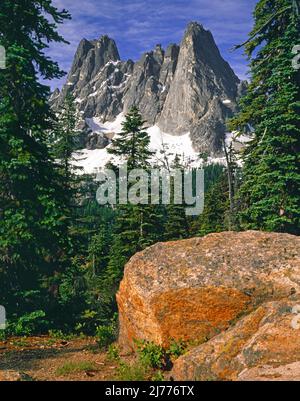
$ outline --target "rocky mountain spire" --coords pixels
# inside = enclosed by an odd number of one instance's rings
[[[121,61],[115,41],[104,34],[99,40],[90,41],[83,39],[79,44],[67,82],[60,94],[56,92],[49,101],[57,108],[68,92],[72,92],[83,119],[82,128],[86,130],[87,147],[91,147],[90,139],[91,131],[84,122],[95,117],[101,122],[114,121],[121,112],[126,113],[133,105],[137,105],[149,126],[158,125],[163,132],[178,136],[189,132],[196,151],[206,151],[212,154],[220,154],[221,144],[225,131],[225,119],[235,111],[237,98],[244,87],[227,62],[222,58],[211,33],[198,23],[193,22],[188,25],[180,46],[172,43],[165,51],[159,43],[152,51],[146,52],[136,64],[131,60]],[[97,147],[103,147],[108,141],[97,141],[93,133],[93,144]]]
[[[225,131],[224,122],[226,115],[230,113],[235,103],[237,95],[237,89],[240,82],[230,67],[228,63],[223,60],[213,38],[212,34],[197,23],[190,23],[181,42],[175,75],[173,79],[161,114],[158,119],[158,125],[163,131],[179,135],[187,132],[191,132],[194,145],[201,151],[209,151],[221,148],[221,138]]]
[[[157,45],[154,51],[148,52],[144,54],[134,67],[133,73],[128,83],[124,98],[124,111],[126,112],[134,105],[138,106],[144,118],[148,124],[153,125],[155,122],[157,116],[160,112],[160,96],[162,89],[162,85],[160,81],[160,74],[164,59],[164,51],[159,44]]]

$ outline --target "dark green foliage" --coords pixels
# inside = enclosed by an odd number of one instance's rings
[[[49,323],[45,318],[46,315],[44,311],[38,311],[38,310],[30,313],[26,313],[8,325],[5,333],[18,336],[29,336],[34,334],[37,332],[43,332],[48,327]]]
[[[137,350],[139,357],[140,361],[146,366],[150,366],[152,368],[161,368],[165,366],[166,358],[166,353],[164,349],[160,346],[152,342],[146,341],[136,341]]]
[[[164,236],[164,240],[170,241],[182,239],[187,238],[189,234],[189,231],[187,219],[184,206],[180,205],[171,204],[167,206],[167,213]]]
[[[112,140],[112,147],[108,151],[112,154],[124,158],[128,165],[128,171],[137,168],[144,168],[149,165],[149,160],[154,153],[149,150],[150,138],[148,134],[144,129],[145,120],[144,122],[137,107],[133,107],[126,116],[126,120],[123,124],[122,132],[118,135],[117,139]]]
[[[0,303],[7,306],[7,312],[10,319],[17,319],[25,314],[39,313],[49,308],[54,301],[56,295],[48,285],[49,278],[62,269],[65,250],[68,244],[65,217],[68,213],[67,200],[63,190],[59,172],[56,168],[46,145],[45,134],[50,127],[51,114],[48,103],[49,88],[39,83],[37,73],[47,79],[58,78],[63,75],[56,64],[46,57],[43,53],[49,42],[64,42],[63,38],[56,32],[56,25],[69,18],[67,11],[60,12],[52,6],[51,1],[2,0],[0,4],[0,41],[6,50],[7,60],[7,68],[0,71],[0,178],[1,182],[0,197]]]
[[[211,164],[204,167],[205,190],[206,193],[210,188],[213,185],[219,180],[221,176],[224,172],[224,166],[219,164]]]
[[[189,234],[188,220],[186,214],[186,206],[184,202],[184,194],[182,190],[182,204],[174,204],[174,195],[175,187],[174,178],[171,177],[171,184],[170,197],[171,201],[169,205],[166,206],[166,223],[164,227],[164,239],[169,241],[187,238]],[[179,159],[177,155],[171,167],[173,171],[175,170],[180,171],[183,176],[184,171]],[[182,188],[184,188],[183,185],[183,179],[182,182]]]
[[[136,205],[128,204],[126,205],[118,205],[116,213],[116,217],[108,264],[105,275],[106,285],[110,290],[112,307],[114,307],[114,295],[122,278],[124,266],[131,256],[148,246],[153,244],[161,239],[162,231],[162,224],[161,211],[159,206],[138,204]],[[150,141],[148,133],[143,130],[144,122],[141,115],[135,106],[126,116],[122,131],[117,139],[113,140],[112,146],[109,152],[114,155],[122,156],[123,160],[127,162],[128,173],[134,169],[140,168],[146,171],[149,169],[149,163],[152,153],[149,149]],[[110,166],[116,171],[117,171],[117,166]]]
[[[96,335],[98,344],[101,348],[105,348],[107,347],[115,341],[116,341],[118,333],[118,330],[117,315],[116,315],[111,319],[110,324],[98,326],[96,329]]]
[[[249,40],[246,45],[246,52],[250,60],[252,80],[248,88],[248,92],[241,102],[241,112],[231,123],[231,128],[242,132],[250,126],[254,128],[253,140],[247,147],[244,156],[243,182],[239,192],[240,214],[241,226],[246,229],[258,229],[270,231],[287,232],[294,234],[300,234],[300,97],[300,78],[299,70],[295,70],[292,66],[292,49],[294,45],[299,44],[300,34],[299,15],[293,11],[290,0],[260,0],[257,5],[254,14],[255,24]]]
[[[184,355],[187,351],[188,345],[186,341],[180,340],[177,341],[173,339],[172,340],[167,351],[167,354],[172,358],[176,360],[177,359],[182,355]]]
[[[69,191],[71,186],[76,180],[74,173],[75,167],[71,164],[74,160],[73,153],[76,148],[76,144],[80,134],[76,128],[78,120],[73,95],[68,94],[59,110],[53,123],[53,129],[50,131],[49,136],[50,148],[53,154],[54,158],[59,162],[60,172],[63,178],[65,186],[65,191]]]
[[[224,166],[217,164],[204,166],[205,195],[204,198],[204,210],[202,214],[189,219],[189,224],[190,236],[206,235],[206,234],[214,232],[214,230],[223,231],[227,229],[225,222],[229,204],[228,197],[228,185],[226,173]]]
[[[197,235],[204,236],[210,233],[226,231],[227,230],[226,219],[226,215],[229,209],[228,186],[227,178],[225,172],[223,172],[218,181],[213,184],[205,194],[205,201],[204,210],[197,220]]]

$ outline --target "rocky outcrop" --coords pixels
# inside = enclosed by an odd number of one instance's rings
[[[194,145],[201,151],[209,151],[221,148],[221,140],[225,133],[224,119],[229,116],[234,109],[238,91],[239,81],[227,62],[222,58],[211,33],[205,30],[201,24],[190,23],[181,42],[176,72],[166,99],[163,110],[158,120],[158,124],[164,132],[171,132],[175,134],[181,134],[185,132],[191,132]],[[221,102],[225,101],[226,105]]]
[[[270,340],[281,334],[296,344],[297,330],[293,332],[288,323],[284,334],[283,327],[291,317],[291,309],[298,299],[300,292],[300,238],[291,235],[250,231],[240,233],[228,232],[209,235],[205,237],[173,242],[157,244],[134,256],[126,266],[124,277],[117,295],[120,317],[120,345],[126,349],[134,349],[134,339],[145,339],[167,346],[171,339],[188,341],[194,344],[205,343],[196,351],[182,358],[174,368],[174,378],[196,378],[203,371],[203,378],[248,379],[260,362],[270,367],[275,354],[276,344]],[[278,353],[281,365],[295,363],[293,359],[282,359],[280,352],[284,353],[284,348],[294,351],[288,340]],[[224,356],[224,364],[217,354],[229,347],[232,353]],[[212,367],[217,359],[225,370],[220,372]],[[249,362],[240,360],[239,355],[244,352],[245,357],[249,354]],[[197,362],[190,368],[189,355]],[[264,344],[269,353],[258,348],[259,344]],[[208,361],[204,357],[207,353],[211,356]],[[199,373],[196,367],[203,363]],[[261,342],[257,342],[255,338],[261,338]],[[269,340],[262,342],[267,335]],[[209,347],[202,352],[202,347]],[[215,345],[223,343],[224,347]],[[272,354],[271,346],[275,346]],[[233,353],[237,358],[236,362]]]
[[[163,86],[160,81],[160,73],[164,60],[164,51],[159,44],[154,51],[147,53],[142,56],[141,60],[136,63],[134,67],[133,73],[128,83],[128,87],[124,97],[124,111],[127,112],[132,106],[136,105],[149,125],[154,125],[157,115],[161,112],[160,96]]]
[[[293,313],[300,301],[299,296],[297,300],[285,300],[266,303],[250,314],[242,319],[231,329],[215,337],[206,343],[194,349],[187,354],[179,358],[175,363],[170,376],[176,380],[190,380],[194,381],[223,380],[239,381],[300,380],[300,330],[292,324],[295,317]]]
[[[77,106],[83,121],[96,117],[103,123],[114,120],[122,112],[126,113],[133,105],[137,105],[148,125],[158,125],[163,132],[173,135],[181,135],[190,132],[195,151],[206,151],[212,154],[220,154],[225,131],[225,119],[231,116],[236,108],[237,99],[243,90],[243,85],[234,73],[227,62],[222,58],[211,33],[196,23],[190,23],[187,28],[181,45],[171,44],[166,51],[159,45],[152,51],[146,53],[135,63],[130,60],[121,62],[116,43],[106,35],[97,40],[90,41],[83,39],[79,44],[67,82],[60,93],[55,91],[50,100],[53,107],[58,108],[68,93],[72,93],[76,99]],[[102,140],[89,139],[87,146],[90,149],[102,147],[104,144]],[[83,128],[88,136],[91,132],[84,123]]]
[[[126,62],[121,61],[115,41],[105,35],[98,40],[90,41],[83,39],[79,44],[67,82],[59,96],[57,96],[57,92],[53,94],[50,100],[54,108],[58,108],[69,92],[73,95],[83,119],[99,116],[104,121],[113,119],[123,111],[123,96],[127,82],[132,72],[134,63],[130,60]],[[86,130],[88,133],[88,127],[86,126]]]

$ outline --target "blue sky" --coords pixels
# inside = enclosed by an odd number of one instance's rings
[[[238,76],[245,80],[247,76],[247,61],[241,51],[230,52],[231,47],[245,40],[252,27],[252,13],[257,0],[52,0],[58,8],[67,8],[72,15],[72,19],[59,28],[60,33],[69,41],[71,45],[51,45],[48,54],[56,60],[65,71],[69,70],[79,41],[84,37],[88,39],[96,39],[105,33],[115,39],[122,59],[130,58],[135,61],[139,59],[143,52],[153,49],[156,44],[160,43],[165,47],[171,43],[180,43],[187,24],[191,21],[197,21],[203,24],[205,28],[211,30],[224,58],[229,62]],[[51,82],[52,89],[63,84],[64,80]]]

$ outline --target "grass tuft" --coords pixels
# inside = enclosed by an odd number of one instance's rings
[[[56,370],[56,374],[59,376],[63,376],[68,375],[72,373],[86,372],[89,371],[89,372],[98,370],[94,363],[90,362],[66,362],[60,367]]]

